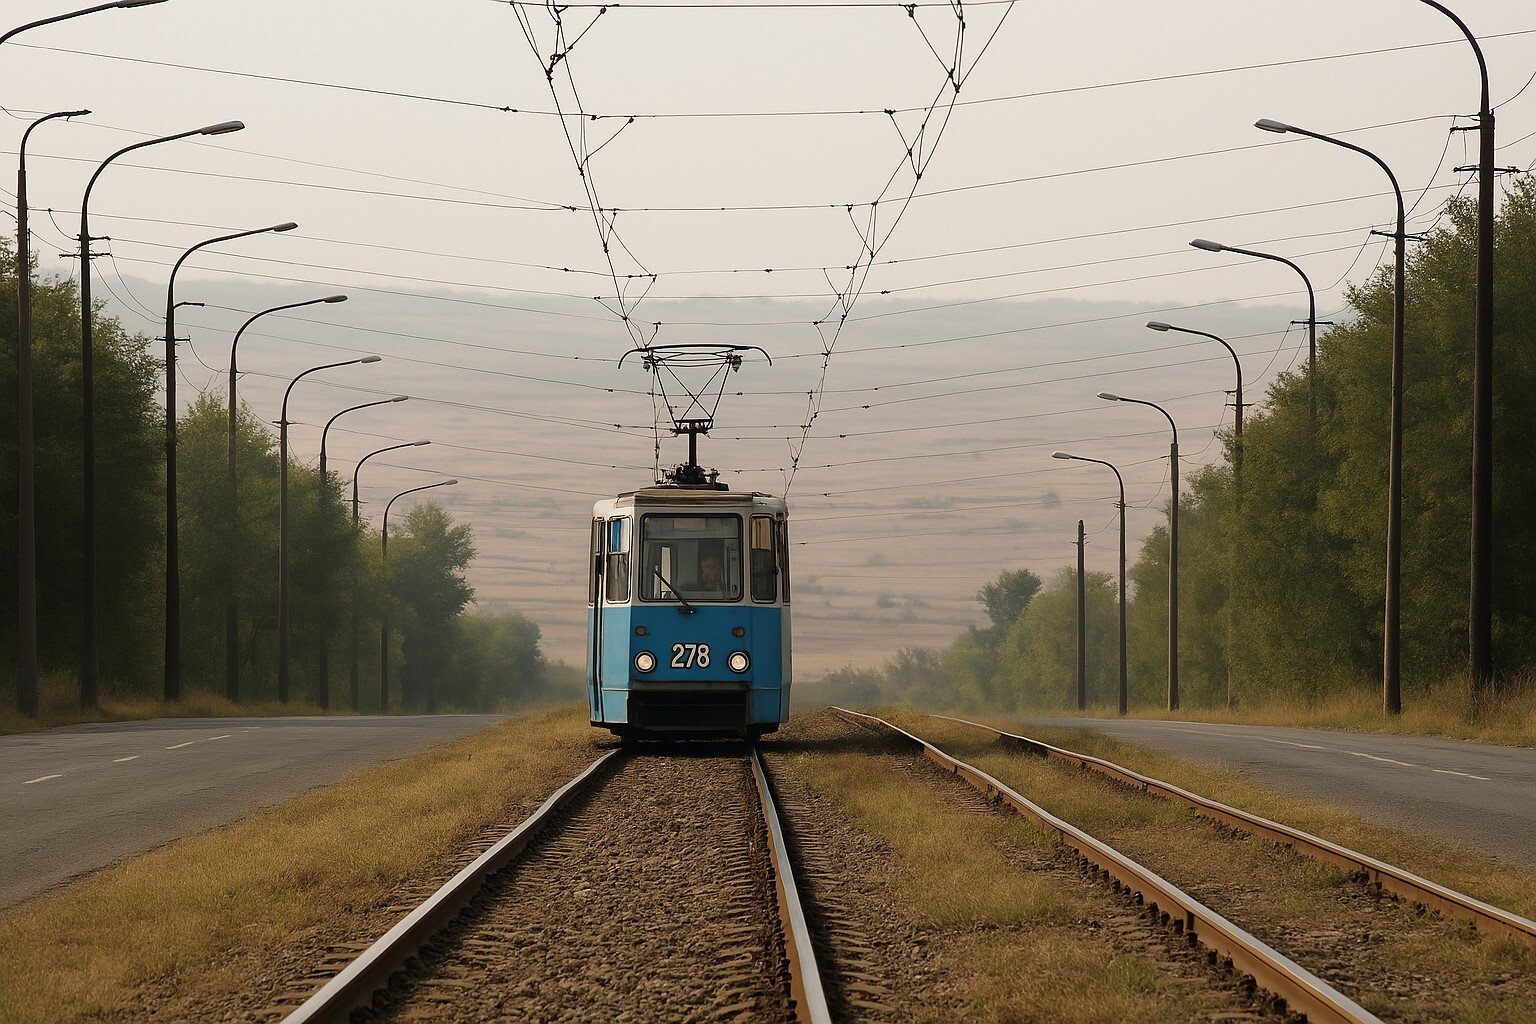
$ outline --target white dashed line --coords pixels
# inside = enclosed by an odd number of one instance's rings
[[[1316,750],[1327,750],[1331,748],[1323,746],[1276,739],[1270,739],[1266,738],[1266,742],[1285,745],[1303,749]]]
[[[1490,777],[1485,777],[1459,771],[1442,769],[1432,769],[1435,773],[1452,775],[1462,777],[1483,781],[1491,781]]]
[[[218,736],[210,737],[208,741],[218,740],[226,738],[231,738],[234,734],[223,734]]]
[[[198,741],[188,741],[186,742],[166,747],[167,750],[173,750],[183,748],[192,745]]]
[[[130,756],[114,759],[112,763],[122,763],[138,759],[141,755],[132,755]]]
[[[1352,756],[1362,757],[1379,762],[1392,764],[1405,767],[1420,767],[1416,764],[1354,751],[1345,751]]]
[[[62,774],[58,773],[43,776],[24,782],[23,785],[30,785],[62,777]]]

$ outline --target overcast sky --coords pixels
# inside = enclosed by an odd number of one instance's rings
[[[803,675],[878,659],[905,643],[941,644],[980,615],[973,592],[1000,569],[1025,564],[1043,575],[1070,561],[1077,518],[1093,533],[1090,565],[1113,566],[1112,477],[1048,459],[1056,446],[1118,461],[1126,470],[1134,543],[1157,522],[1168,493],[1165,423],[1151,410],[1096,402],[1100,389],[1164,402],[1178,420],[1189,472],[1218,454],[1211,432],[1230,421],[1231,360],[1215,344],[1141,328],[1152,317],[1227,335],[1241,352],[1252,399],[1302,355],[1305,294],[1286,267],[1189,250],[1195,235],[1287,254],[1307,267],[1325,319],[1380,262],[1393,205],[1375,165],[1339,149],[1252,129],[1265,116],[1348,137],[1385,157],[1411,194],[1415,231],[1430,228],[1476,157],[1468,126],[1478,98],[1473,58],[1446,18],[1413,0],[966,5],[960,60],[951,8],[837,7],[568,8],[553,92],[544,71],[560,46],[548,9],[478,0],[331,2],[174,0],[34,30],[0,50],[1,148],[13,156],[24,124],[42,112],[88,106],[90,118],[41,127],[29,146],[36,251],[46,272],[68,275],[81,191],[95,161],[134,141],[239,117],[245,132],[136,152],[104,175],[92,199],[99,291],[129,328],[158,336],[166,269],[182,249],[215,234],[296,219],[301,229],[198,254],[183,272],[177,297],[209,304],[183,313],[182,397],[223,387],[230,333],[251,311],[343,290],[351,300],[266,319],[241,342],[242,396],[270,422],[285,379],[311,365],[376,352],[384,362],[330,372],[295,391],[295,457],[313,459],[326,416],[377,394],[410,393],[412,402],[351,414],[332,431],[331,463],[350,478],[352,460],[395,439],[430,437],[435,445],[370,461],[362,489],[374,513],[395,491],[452,475],[463,483],[434,493],[477,532],[482,556],[471,574],[485,608],[521,608],[545,626],[550,656],[580,662],[585,525],[592,500],[648,482],[655,460],[653,403],[643,371],[615,363],[635,337],[762,345],[775,362],[749,362],[732,381],[704,457],[735,486],[784,493],[792,453],[805,444],[789,493],[796,525],[797,657]],[[1525,1],[1463,0],[1457,8],[1485,42],[1499,114],[1500,164],[1530,168],[1536,149],[1536,18]],[[73,4],[27,1],[7,8],[13,24],[62,12]],[[831,344],[821,411],[805,440],[801,425]],[[825,323],[840,291],[853,301],[840,333]],[[621,212],[593,217],[575,153],[602,208]],[[680,461],[682,444],[663,435],[662,463]]]

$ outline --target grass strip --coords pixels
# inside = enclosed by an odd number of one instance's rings
[[[1054,856],[1054,843],[1043,831],[1016,817],[981,812],[946,790],[948,781],[934,777],[929,784],[909,771],[893,771],[893,759],[830,746],[790,753],[783,762],[789,770],[893,851],[895,868],[877,872],[875,879],[902,913],[929,933],[967,1020],[993,1022],[1044,1020],[1090,1024],[1115,1021],[1167,1022],[1209,1019],[1212,1013],[1234,1009],[1234,997],[1202,980],[1171,972],[1155,951],[1143,952],[1116,938],[1102,922],[1130,915]],[[911,1021],[953,1020],[916,1009]],[[1159,942],[1138,939],[1153,951]]]
[[[1002,749],[985,732],[900,711],[893,720],[1019,790],[1051,811],[1130,855],[1345,990],[1373,1012],[1395,1019],[1476,1021],[1536,1019],[1536,952],[1515,939],[1480,935],[1459,922],[1413,913],[1408,907],[1373,898],[1341,868],[1295,854],[1268,841],[1232,832],[1176,802],[1161,799],[1072,766]],[[1086,732],[1031,729],[1041,740],[1103,758],[1360,849],[1525,915],[1536,900],[1536,876],[1312,801],[1270,793],[1225,773]]]
[[[95,874],[76,884],[0,915],[0,1022],[39,1022],[129,1014],[148,989],[196,1004],[257,988],[286,950],[320,930],[335,931],[350,918],[373,920],[398,885],[430,876],[488,826],[505,822],[546,795],[595,755],[594,736],[580,707],[533,712],[415,756],[368,769],[230,825],[187,838]],[[370,933],[350,936],[361,941],[378,937]]]

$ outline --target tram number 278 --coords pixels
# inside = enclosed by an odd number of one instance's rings
[[[677,643],[672,646],[671,668],[691,668],[695,667],[706,668],[711,664],[710,648],[707,644]]]

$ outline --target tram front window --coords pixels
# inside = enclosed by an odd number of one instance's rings
[[[680,597],[691,603],[739,601],[742,593],[741,517],[737,516],[686,515],[645,515],[642,521],[643,576],[640,582],[642,600],[651,601],[673,601]]]

